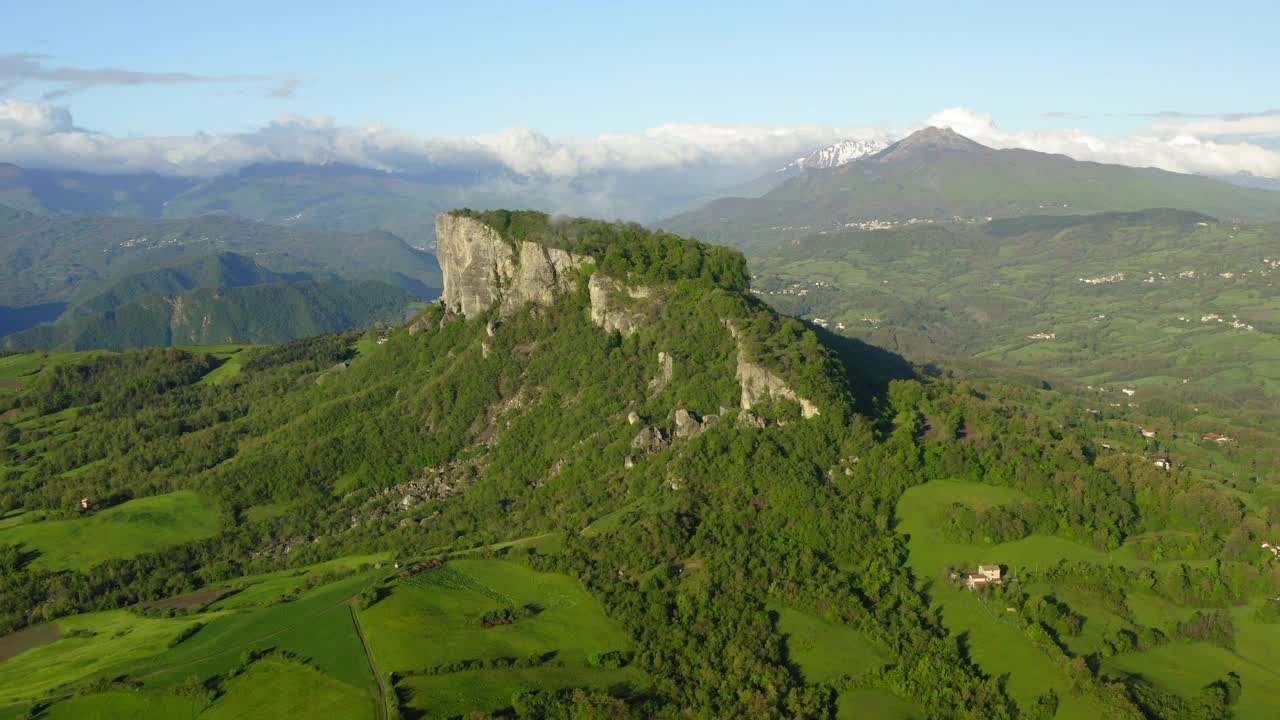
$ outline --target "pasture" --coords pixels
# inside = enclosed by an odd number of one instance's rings
[[[464,558],[450,560],[446,566],[394,581],[388,595],[360,613],[361,622],[380,671],[407,674],[396,686],[405,694],[406,709],[434,716],[460,714],[470,710],[498,711],[508,706],[513,692],[536,687],[611,687],[623,684],[639,689],[647,683],[641,671],[630,667],[608,669],[590,666],[593,654],[629,650],[630,640],[605,615],[599,603],[568,576],[539,572],[511,561]],[[550,662],[536,667],[425,674],[420,671],[465,660],[490,660],[500,658],[525,658],[550,655]],[[476,621],[484,613],[506,607],[536,605],[536,614],[508,624],[484,628]]]
[[[885,664],[887,660],[869,640],[853,628],[832,622],[814,614],[782,606],[770,608],[777,616],[777,627],[784,636],[789,659],[801,669],[807,682],[828,682],[846,675],[857,676]]]
[[[131,557],[143,552],[214,535],[220,527],[219,515],[192,491],[179,491],[173,493],[136,499],[80,518],[22,523],[0,530],[0,542],[24,545],[39,552],[39,556],[31,563],[32,568],[49,570],[70,569],[84,570],[105,560]]]
[[[1088,593],[1035,580],[1035,570],[1051,566],[1059,560],[1084,560],[1102,564],[1162,566],[1169,563],[1142,563],[1127,545],[1109,554],[1060,537],[1032,536],[1009,543],[970,545],[948,540],[938,528],[938,513],[954,501],[976,508],[1020,500],[1023,494],[1007,488],[970,483],[935,481],[908,490],[898,503],[899,531],[907,535],[912,572],[930,582],[930,599],[940,609],[945,627],[962,641],[973,661],[989,674],[1006,679],[1006,689],[1024,710],[1049,687],[1055,689],[1061,701],[1057,720],[1090,720],[1100,712],[1091,699],[1073,691],[1054,660],[1028,640],[1018,617],[984,593],[968,592],[949,582],[943,574],[946,566],[971,570],[979,563],[1001,563],[1010,574],[1030,573],[1022,589],[1033,595],[1053,595],[1086,618],[1081,634],[1061,639],[1073,654],[1084,655],[1100,651],[1105,637],[1134,623],[1171,632],[1171,628],[1194,615],[1195,608],[1180,607],[1149,592],[1130,592],[1125,600],[1132,617],[1122,617],[1104,601]],[[1235,651],[1176,639],[1152,650],[1109,657],[1102,667],[1110,675],[1137,674],[1161,686],[1191,696],[1201,688],[1233,671],[1241,675],[1245,686],[1236,717],[1258,717],[1270,699],[1280,694],[1280,650],[1280,626],[1260,624],[1254,617],[1252,606],[1233,609],[1237,641]]]
[[[379,704],[366,688],[349,684],[304,664],[273,658],[266,658],[255,663],[244,673],[230,680],[226,686],[226,693],[199,715],[200,720],[232,720],[244,718],[290,718],[323,717],[347,720],[370,720],[379,717]]]

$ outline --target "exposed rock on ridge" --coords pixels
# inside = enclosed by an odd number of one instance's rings
[[[765,368],[749,361],[743,348],[737,328],[729,321],[723,322],[737,343],[736,377],[741,389],[740,408],[745,411],[749,411],[762,400],[771,399],[784,399],[799,403],[803,418],[809,419],[820,414],[818,407],[810,400],[800,397],[786,384],[784,380]]]
[[[640,308],[627,300],[643,300],[650,297],[652,291],[645,286],[629,287],[597,271],[590,277],[589,288],[591,307],[591,320],[607,332],[617,329],[623,336],[629,336],[638,330],[644,320],[644,315]]]
[[[436,218],[437,252],[444,279],[444,288],[441,301],[447,309],[472,318],[498,304],[500,313],[506,315],[527,304],[551,305],[557,293],[571,290],[576,278],[575,270],[589,258],[528,241],[506,241],[496,230],[475,219],[443,212]]]

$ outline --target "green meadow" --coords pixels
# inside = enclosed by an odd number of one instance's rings
[[[214,535],[220,527],[219,515],[192,491],[180,491],[163,495],[140,498],[79,518],[63,520],[47,520],[13,525],[0,530],[0,542],[23,545],[40,552],[31,566],[41,569],[84,569],[106,560],[131,557],[139,553]]]
[[[208,589],[229,594],[201,610],[171,618],[146,617],[124,609],[58,619],[57,629],[0,664],[0,716],[42,699],[55,700],[46,717],[173,718],[293,717],[321,703],[330,718],[377,718],[384,698],[372,665],[385,677],[396,671],[399,700],[405,712],[452,716],[476,710],[499,711],[509,706],[513,693],[534,688],[645,688],[646,676],[634,667],[596,667],[593,655],[630,649],[628,638],[605,616],[598,602],[568,576],[535,571],[515,562],[466,557],[450,560],[447,566],[406,579],[395,578],[387,555],[350,556],[312,566],[237,579]],[[532,657],[543,660],[538,666],[426,674],[422,672],[456,661]],[[481,613],[514,605],[536,605],[537,613],[512,624],[485,628],[476,621]],[[212,703],[184,693],[192,678],[221,683]],[[800,635],[811,636],[821,619],[785,610]],[[380,601],[357,611],[360,591],[378,584],[390,590]],[[245,667],[243,663],[249,652],[284,652],[270,655]],[[88,686],[111,679],[129,682],[86,692]],[[197,623],[200,628],[173,647],[173,640]],[[356,621],[363,627],[373,658],[366,653]],[[878,662],[877,656],[863,654],[864,662]]]
[[[1060,537],[1035,535],[1014,542],[971,545],[948,540],[938,529],[938,513],[955,501],[976,509],[1026,499],[1018,490],[969,482],[931,481],[906,491],[898,503],[899,531],[907,536],[913,573],[929,582],[931,601],[940,609],[944,626],[964,644],[971,659],[990,675],[1005,679],[1007,692],[1025,709],[1050,687],[1060,696],[1058,720],[1092,720],[1100,711],[1091,698],[1076,692],[1056,661],[1029,642],[1017,616],[985,593],[970,592],[948,581],[943,572],[948,567],[972,571],[981,563],[1002,564],[1009,575],[1029,574],[1021,588],[1032,595],[1052,595],[1086,618],[1081,634],[1061,639],[1071,653],[1082,656],[1101,651],[1104,639],[1116,631],[1140,626],[1170,629],[1193,616],[1197,608],[1181,607],[1148,592],[1129,592],[1125,600],[1131,617],[1120,617],[1113,608],[1090,593],[1037,580],[1035,573],[1065,559],[1134,567],[1167,565],[1140,561],[1128,545],[1109,553]],[[1266,717],[1280,691],[1280,627],[1256,621],[1253,605],[1233,609],[1237,643],[1233,650],[1175,639],[1151,650],[1107,657],[1102,668],[1111,676],[1135,675],[1191,698],[1203,687],[1235,671],[1245,685],[1235,717]]]
[[[495,711],[508,707],[513,692],[538,687],[610,687],[623,684],[639,689],[647,684],[642,673],[630,667],[610,669],[590,666],[592,654],[630,650],[630,640],[605,616],[600,604],[568,576],[538,572],[516,562],[465,558],[450,560],[446,567],[395,580],[388,595],[360,613],[362,625],[380,671],[407,674],[397,685],[406,708],[433,716],[462,714],[470,710]],[[481,670],[424,675],[421,671],[459,661],[533,657],[546,655],[551,661],[537,667]],[[476,620],[485,612],[521,605],[536,606],[536,614],[510,624],[484,628]]]

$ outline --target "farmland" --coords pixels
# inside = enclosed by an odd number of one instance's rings
[[[398,678],[396,690],[405,710],[449,715],[508,707],[513,693],[534,688],[645,688],[645,675],[632,667],[603,667],[597,659],[601,654],[628,650],[628,639],[605,617],[598,603],[566,576],[537,572],[512,561],[463,558],[403,580],[389,575],[390,566],[373,567],[383,556],[356,556],[299,569],[242,578],[200,592],[191,612],[165,618],[164,611],[182,606],[171,601],[154,618],[123,610],[61,618],[50,632],[38,629],[5,638],[18,653],[0,664],[0,711],[81,689],[82,693],[52,705],[50,717],[74,717],[92,707],[105,718],[133,712],[161,718],[238,718],[248,708],[269,708],[285,717],[321,697],[337,717],[375,717],[382,700],[354,622],[354,598],[365,588],[382,584],[390,593],[359,614],[380,671]],[[476,622],[477,615],[515,604],[538,607],[536,614],[511,624],[485,628]],[[221,688],[216,701],[191,696],[191,677]],[[507,663],[499,668],[454,671],[440,669],[454,662]],[[508,659],[537,658],[536,664],[517,668]],[[126,682],[83,692],[112,677]],[[263,656],[246,664],[247,652]]]
[[[404,676],[397,684],[408,708],[449,716],[475,709],[490,711],[506,708],[514,691],[543,687],[608,687],[626,683],[638,689],[646,685],[642,672],[628,667],[610,669],[591,666],[592,655],[627,650],[630,642],[605,616],[599,604],[568,577],[535,571],[510,561],[465,558],[393,582],[388,595],[361,612],[361,621],[380,670]],[[507,659],[538,659],[535,667],[439,672],[437,668],[467,661]],[[485,628],[475,618],[510,606],[535,606],[535,614],[509,624]]]
[[[945,627],[965,644],[972,659],[989,674],[1008,678],[1007,690],[1025,708],[1051,687],[1061,700],[1057,718],[1088,720],[1100,711],[1090,696],[1075,691],[1062,675],[1057,660],[1030,641],[1019,615],[1000,594],[964,591],[944,575],[947,567],[971,571],[980,563],[1000,563],[1008,575],[1021,576],[1020,589],[1032,596],[1053,597],[1083,617],[1083,631],[1060,639],[1067,652],[1080,655],[1103,652],[1108,639],[1120,632],[1137,632],[1146,627],[1162,628],[1171,637],[1177,624],[1193,617],[1199,607],[1176,604],[1151,592],[1130,589],[1119,603],[1095,591],[1049,579],[1048,570],[1063,561],[1077,561],[1093,565],[1174,570],[1178,562],[1141,562],[1127,545],[1107,553],[1073,540],[1049,535],[1033,535],[1013,542],[965,544],[946,537],[939,529],[942,511],[956,502],[976,509],[1027,500],[1020,492],[1006,487],[948,481],[932,481],[907,491],[898,503],[899,531],[908,537],[912,572],[929,582],[932,601],[940,608]],[[1113,655],[1102,664],[1105,671],[1118,675],[1136,675],[1193,699],[1199,689],[1237,672],[1245,686],[1239,702],[1239,717],[1258,717],[1280,688],[1280,672],[1275,671],[1275,644],[1280,641],[1280,628],[1255,621],[1255,605],[1233,609],[1237,644],[1230,649],[1175,638],[1149,650]]]
[[[81,518],[24,523],[0,530],[0,542],[23,545],[40,553],[32,563],[32,567],[54,569],[72,568],[83,569],[108,559],[130,557],[138,553],[213,535],[219,528],[219,516],[192,491],[180,491],[175,493],[136,499]]]

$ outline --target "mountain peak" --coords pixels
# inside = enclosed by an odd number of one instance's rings
[[[846,139],[816,150],[809,155],[797,158],[776,172],[790,175],[806,169],[824,169],[841,166],[865,156],[869,156],[884,150],[887,146],[884,142],[874,139]]]
[[[990,148],[963,136],[948,127],[930,126],[915,132],[872,157],[872,159],[882,162],[894,161],[916,157],[922,152],[934,151],[967,152],[988,152]]]

